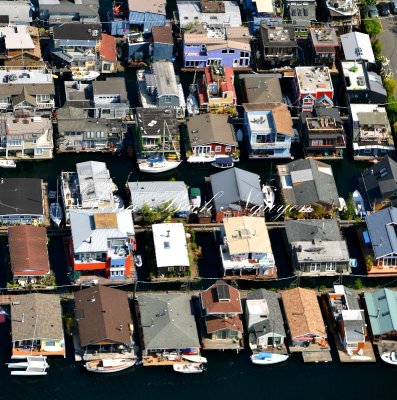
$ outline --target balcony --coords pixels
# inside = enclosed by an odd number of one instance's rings
[[[285,141],[284,142],[280,142],[256,143],[252,143],[250,144],[252,149],[289,149],[291,146],[291,141]]]

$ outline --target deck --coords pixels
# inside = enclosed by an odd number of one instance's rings
[[[153,354],[146,356],[142,356],[143,366],[171,366],[177,363],[179,364],[182,363],[189,364],[190,362],[182,359],[181,355],[180,355],[173,357],[165,357],[160,353],[155,353],[157,354]]]
[[[40,356],[38,355],[47,356],[59,356],[66,357],[66,348],[61,351],[45,351],[26,349],[16,348],[12,348],[12,356]]]
[[[244,348],[243,345],[242,340],[224,339],[213,340],[208,338],[203,337],[202,340],[202,344],[203,350],[216,350],[220,351],[229,350],[235,350],[238,352]]]
[[[319,352],[302,352],[303,361],[306,363],[307,362],[314,362],[318,363],[319,362],[330,362],[332,361],[332,357],[330,351],[323,351]]]
[[[0,306],[11,305],[12,296],[8,295],[0,295]]]

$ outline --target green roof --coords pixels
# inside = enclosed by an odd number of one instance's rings
[[[189,190],[191,198],[192,197],[197,197],[201,196],[201,193],[199,188],[190,188]]]
[[[397,291],[383,288],[373,292],[369,292],[364,294],[365,301],[370,321],[370,323],[373,335],[382,335],[397,330]]]

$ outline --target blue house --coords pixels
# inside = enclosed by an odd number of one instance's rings
[[[282,24],[283,20],[281,16],[277,16],[276,12],[276,8],[274,0],[242,0],[242,6],[245,12],[247,21],[249,21],[249,28],[251,33],[254,34],[260,27],[261,23],[265,23],[268,25]]]
[[[152,0],[148,1],[140,0],[128,0],[129,16],[129,21],[130,27],[137,31],[149,34],[154,26],[161,26],[165,25],[166,21],[166,12],[165,8],[166,2],[165,0]]]
[[[108,33],[113,36],[122,36],[129,32],[130,29],[129,24],[129,18],[128,5],[126,0],[118,0],[114,1],[107,13],[108,29]]]
[[[242,70],[246,70],[250,69],[252,56],[250,41],[251,37],[247,27],[209,28],[201,25],[185,32],[183,41],[184,61],[183,68],[202,69],[208,66],[217,66],[230,67]]]
[[[169,26],[156,26],[152,28],[152,42],[150,45],[150,52],[152,56],[152,62],[164,60],[172,62],[174,60],[173,55],[174,41],[173,43],[172,28]]]
[[[294,135],[292,119],[289,111],[287,105],[280,103],[258,103],[254,104],[243,104],[244,110],[244,122],[249,158],[253,159],[264,158],[291,158],[290,148]]]

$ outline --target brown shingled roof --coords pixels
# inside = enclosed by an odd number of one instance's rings
[[[318,336],[326,338],[327,336],[321,312],[317,298],[316,292],[312,290],[301,288],[294,288],[294,289],[282,291],[281,296],[289,328],[292,338],[308,334],[314,334]]]
[[[207,315],[212,314],[242,314],[242,309],[239,291],[235,288],[231,286],[226,284],[224,281],[218,280],[215,284],[208,288],[208,289],[201,292],[201,302],[202,308],[206,310]],[[227,286],[230,299],[228,300],[219,300],[218,295],[218,287],[222,285]]]
[[[243,332],[243,326],[240,314],[235,316],[227,318],[222,318],[208,317],[206,320],[207,333],[211,333],[226,329],[233,331]]]
[[[50,270],[47,246],[46,228],[30,225],[18,225],[20,226],[8,227],[10,260],[11,260],[11,267],[14,277],[23,276],[42,276],[48,274]]]
[[[154,26],[152,29],[152,33],[153,41],[155,42],[173,44],[172,30],[170,26]]]
[[[81,347],[100,343],[131,344],[132,340],[131,335],[132,319],[128,300],[128,296],[126,292],[103,286],[94,286],[75,293],[75,317],[77,321]]]

